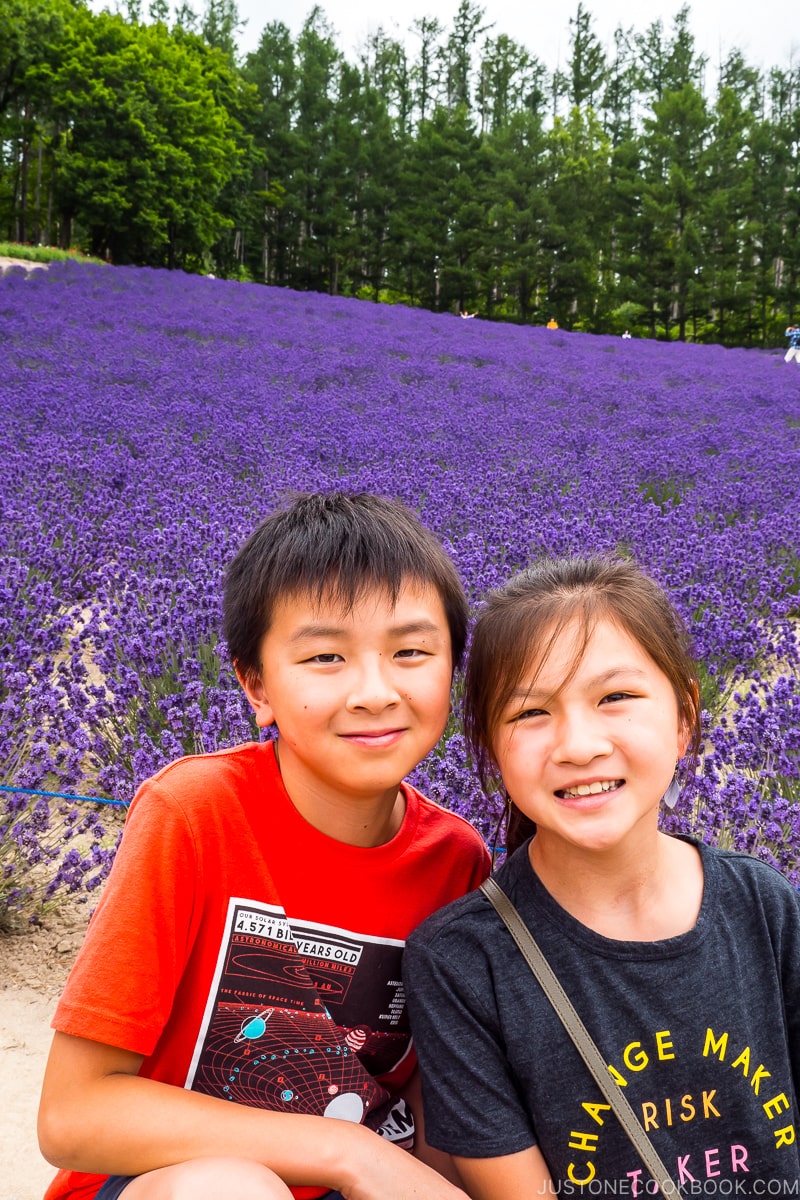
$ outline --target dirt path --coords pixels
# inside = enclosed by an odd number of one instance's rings
[[[26,270],[43,269],[47,269],[47,263],[41,262],[34,262],[29,260],[4,256],[0,255],[0,273],[9,267],[21,267]]]
[[[43,1073],[51,1036],[49,1024],[54,1007],[83,936],[89,913],[88,906],[68,901],[59,913],[48,917],[44,926],[18,936],[0,937],[0,1094],[4,1098],[0,1120],[0,1194],[4,1200],[40,1200],[55,1170],[40,1156],[36,1138],[36,1112]]]

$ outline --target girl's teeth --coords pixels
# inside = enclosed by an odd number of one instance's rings
[[[617,781],[599,781],[594,783],[581,785],[574,788],[564,789],[564,794],[569,797],[593,795],[602,793],[611,790],[617,786]]]

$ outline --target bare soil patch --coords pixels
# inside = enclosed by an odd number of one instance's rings
[[[91,910],[97,900],[94,896],[90,902],[82,902],[77,898],[68,898],[38,926],[19,934],[0,937],[0,1094],[5,1098],[0,1126],[0,1192],[5,1200],[40,1200],[55,1170],[39,1153],[36,1135],[36,1113],[43,1074],[51,1037],[50,1021],[56,1002],[83,938]]]
[[[5,256],[0,256],[0,272],[10,267],[21,267],[26,270],[41,269],[47,269],[48,264],[44,262],[35,262],[30,260]]]
[[[12,266],[22,266],[23,270],[30,271],[47,270],[47,263],[32,263],[30,258],[8,258],[7,254],[0,254],[0,274]]]

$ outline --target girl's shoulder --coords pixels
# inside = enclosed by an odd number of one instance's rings
[[[493,906],[481,890],[477,888],[453,901],[435,912],[413,931],[407,942],[417,947],[426,945],[432,949],[436,943],[449,942],[456,940],[482,942],[487,935],[493,935],[496,931],[499,918]],[[513,902],[517,902],[517,880],[531,874],[527,859],[527,849],[523,848],[492,873]]]
[[[725,876],[746,881],[753,881],[764,888],[795,894],[797,890],[787,877],[775,865],[746,852],[714,846],[687,836],[684,840],[698,846],[704,865],[711,868],[715,865]]]
[[[484,926],[486,918],[490,916],[493,911],[488,901],[481,891],[477,889],[460,897],[434,912],[412,931],[407,941],[407,945],[414,947],[428,946],[432,948],[442,937],[451,938],[461,932],[467,934],[479,933]]]
[[[745,852],[711,846],[697,841],[707,881],[713,879],[719,894],[719,902],[727,908],[737,900],[755,915],[752,905],[757,905],[759,911],[768,913],[779,910],[786,913],[793,920],[800,921],[800,891],[777,867]]]

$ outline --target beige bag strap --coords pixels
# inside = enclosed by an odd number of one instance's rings
[[[534,938],[511,901],[493,877],[489,877],[481,885],[481,889],[501,917],[598,1085],[664,1197],[678,1197],[680,1193],[624,1095],[612,1079],[603,1058]]]

